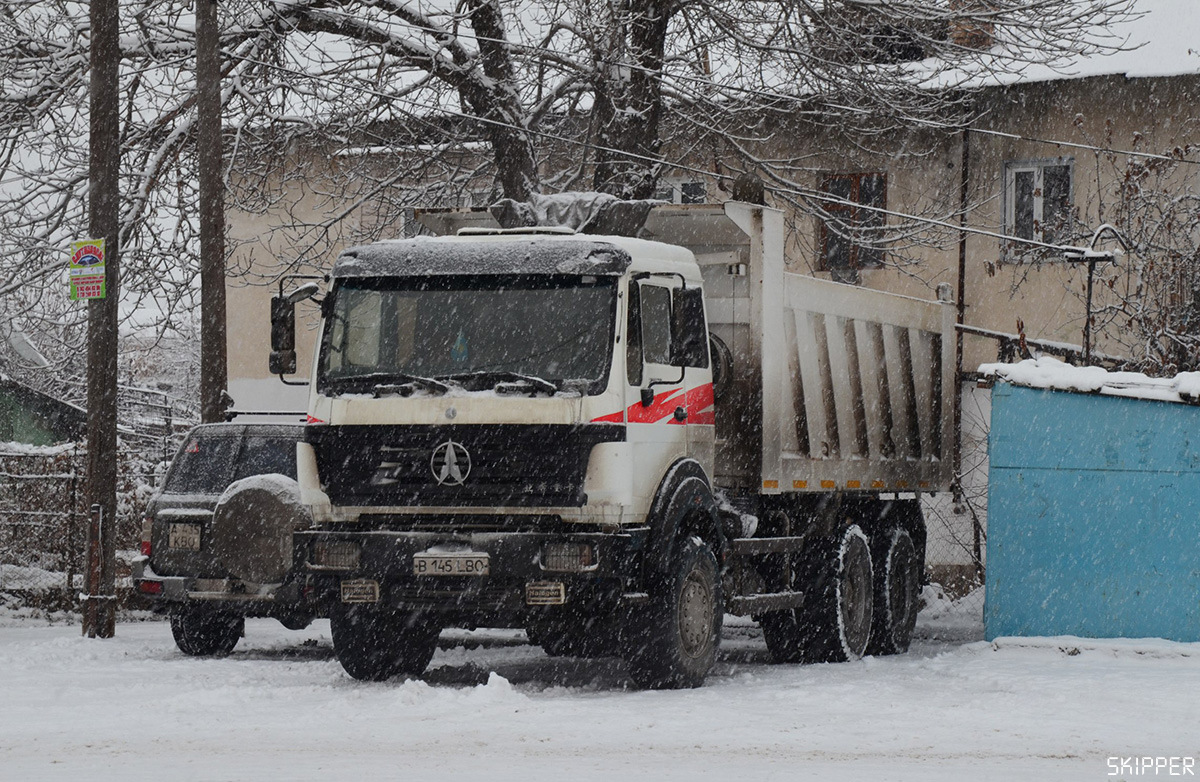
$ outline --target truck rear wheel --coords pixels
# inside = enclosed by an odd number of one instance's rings
[[[232,614],[206,611],[184,610],[170,614],[170,626],[177,647],[185,654],[191,656],[205,656],[230,653],[237,644],[244,631],[244,617]]]
[[[373,607],[354,605],[342,606],[331,614],[331,629],[335,655],[348,674],[354,678],[365,681],[383,681],[396,674],[419,675],[425,671],[436,649],[440,628],[417,615],[385,611]]]
[[[910,645],[917,616],[921,573],[916,548],[907,530],[895,528],[886,532],[886,548],[882,549],[881,561],[875,579],[875,618],[868,654],[894,654],[906,652]]]
[[[634,681],[640,688],[659,689],[697,688],[703,683],[716,658],[724,616],[719,569],[712,549],[697,538],[689,538],[677,544],[670,572],[661,576],[660,581],[651,592],[649,603],[633,610],[627,618],[622,639],[623,653]]]
[[[872,576],[872,561],[867,537],[858,525],[848,525],[837,536],[817,542],[801,567],[796,586],[806,594],[803,606],[796,610],[774,612],[764,615],[761,620],[765,640],[775,660],[784,663],[837,662],[858,659],[865,653],[872,629],[874,586]]]

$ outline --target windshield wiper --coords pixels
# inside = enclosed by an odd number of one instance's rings
[[[481,371],[451,375],[438,376],[441,379],[459,382],[468,387],[474,381],[485,384],[489,387],[496,388],[504,381],[510,381],[514,383],[526,384],[536,390],[555,395],[559,390],[559,386],[554,382],[532,375],[509,371],[497,370],[499,371]]]
[[[378,372],[330,379],[328,384],[347,390],[352,389],[372,392],[376,397],[390,393],[401,393],[405,390],[414,386],[441,393],[445,393],[452,389],[450,385],[438,379],[401,372]]]

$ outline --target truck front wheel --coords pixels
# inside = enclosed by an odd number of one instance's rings
[[[662,574],[651,592],[649,603],[634,609],[627,618],[622,639],[623,653],[634,681],[638,687],[656,689],[696,688],[703,683],[716,658],[722,626],[723,608],[719,569],[713,551],[697,538],[690,538],[677,544],[670,573]]]
[[[436,649],[440,628],[417,615],[385,611],[372,606],[352,605],[340,607],[331,614],[331,629],[335,655],[347,673],[354,678],[365,681],[383,681],[396,674],[419,675],[425,671]]]
[[[238,642],[244,631],[244,617],[238,615],[208,611],[183,610],[171,613],[170,618],[171,631],[177,646],[184,654],[191,656],[205,656],[230,653]]]

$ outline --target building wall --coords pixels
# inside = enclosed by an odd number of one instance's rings
[[[1005,232],[1004,163],[1065,157],[1072,166],[1075,227],[1084,233],[1117,216],[1113,209],[1130,157],[1062,146],[1046,140],[1161,153],[1200,142],[1200,132],[1190,114],[1200,98],[1200,77],[1135,79],[1113,76],[1028,84],[987,91],[981,101],[978,128],[1023,136],[1028,141],[971,133],[968,226],[996,234]],[[229,232],[238,244],[229,291],[230,389],[239,405],[269,386],[248,384],[248,380],[266,380],[269,298],[282,263],[304,257],[303,272],[327,267],[339,251],[381,227],[385,236],[404,233],[395,213],[372,205],[386,196],[347,192],[339,199],[320,183],[344,165],[315,150],[293,151],[294,159],[314,161],[279,185],[279,199],[265,214],[231,211]],[[888,175],[887,207],[891,211],[957,223],[961,169],[961,136],[919,130],[864,144],[838,137],[827,129],[799,126],[776,133],[757,150],[762,156],[800,160],[794,179],[802,187],[816,190],[824,172],[884,171]],[[1016,333],[1019,318],[1028,337],[1077,344],[1083,339],[1085,269],[1051,254],[1035,261],[1014,262],[992,236],[970,235],[966,241],[966,323],[1004,333]],[[927,227],[923,232],[891,242],[885,266],[860,270],[861,285],[931,299],[942,282],[957,290],[958,232]],[[772,202],[788,211],[789,265],[795,271],[829,277],[818,269],[820,220],[794,206],[798,196],[781,192]],[[1098,270],[1094,311],[1099,313],[1094,349],[1121,355],[1130,347],[1111,337],[1123,331],[1107,281],[1124,279],[1137,259],[1126,259],[1117,266]],[[289,222],[316,224],[345,210],[349,217],[322,238],[314,252],[312,235],[299,242],[297,231],[280,229]],[[996,343],[988,338],[966,337],[964,367],[968,371],[997,357]],[[310,367],[314,308],[302,304],[298,329],[299,366]],[[1157,186],[1194,188],[1200,167],[1184,165]],[[713,180],[705,188],[709,201],[729,197]],[[304,396],[275,382],[287,401]]]

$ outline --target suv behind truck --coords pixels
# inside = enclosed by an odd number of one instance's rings
[[[298,584],[291,577],[292,531],[310,523],[310,514],[298,503],[295,446],[302,433],[301,425],[229,423],[200,425],[191,431],[175,456],[162,487],[150,503],[143,525],[142,555],[133,565],[134,588],[152,599],[153,611],[169,614],[173,636],[180,650],[192,656],[231,652],[243,634],[245,617],[274,617],[290,629],[303,629],[315,615],[315,607],[306,602]]]

